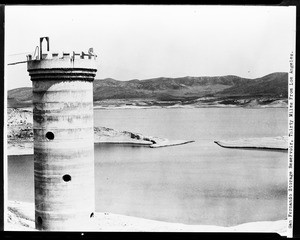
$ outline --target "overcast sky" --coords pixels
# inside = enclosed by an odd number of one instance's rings
[[[205,76],[235,75],[251,78],[261,77],[272,72],[288,71],[288,59],[295,40],[295,7],[269,7],[255,6],[251,7],[215,6],[153,6],[149,5],[131,6],[97,5],[99,6],[9,6],[5,8],[5,48],[6,64],[12,62],[26,60],[26,54],[33,51],[39,43],[39,38],[43,36],[50,36],[50,51],[86,51],[92,46],[98,57],[98,70],[96,78],[114,78],[119,80],[142,79],[162,77]],[[10,89],[18,87],[31,86],[31,82],[28,75],[26,64],[6,66],[6,87]]]

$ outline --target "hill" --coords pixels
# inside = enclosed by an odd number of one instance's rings
[[[229,88],[219,93],[220,95],[231,96],[240,96],[273,97],[280,97],[287,98],[288,94],[288,73],[274,73],[265,76],[261,78],[254,79],[250,81],[247,81],[243,84],[236,85]]]
[[[119,81],[111,78],[102,79],[95,79],[94,83],[94,99],[95,105],[102,105],[107,100],[112,100],[109,102],[116,103],[119,99],[123,103],[127,102],[130,106],[134,102],[137,104],[147,105],[152,104],[156,105],[189,104],[210,104],[241,105],[257,103],[270,104],[276,101],[286,101],[288,93],[288,73],[279,72],[270,74],[260,78],[252,79],[242,78],[234,75],[222,76],[187,77],[175,78],[167,78],[163,77],[150,79],[140,80]],[[31,104],[32,94],[31,88],[19,88],[8,91],[8,107],[14,107],[27,106]],[[141,103],[145,100],[145,104]]]

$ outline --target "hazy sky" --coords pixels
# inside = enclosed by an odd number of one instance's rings
[[[288,59],[295,40],[295,7],[204,6],[166,5],[157,6],[145,5],[136,6],[122,5],[100,5],[96,6],[10,6],[5,8],[5,48],[6,64],[12,62],[26,60],[26,54],[33,51],[39,43],[39,38],[43,36],[50,36],[50,51],[86,51],[92,46],[98,57],[98,70],[96,78],[105,78],[110,77],[120,80],[141,79],[161,77],[205,76],[234,75],[251,78],[260,77],[273,72],[282,71],[288,72]],[[6,66],[6,87],[10,89],[18,87],[31,86],[26,64]]]

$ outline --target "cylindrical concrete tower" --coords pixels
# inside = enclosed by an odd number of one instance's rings
[[[31,78],[33,89],[33,120],[34,142],[34,174],[35,196],[35,218],[36,228],[40,230],[79,230],[89,229],[95,208],[94,181],[94,143],[93,110],[93,82],[96,72],[96,56],[91,54],[73,54],[64,53],[61,57],[55,53],[44,54],[37,60],[32,60],[29,54],[28,59],[28,71]]]

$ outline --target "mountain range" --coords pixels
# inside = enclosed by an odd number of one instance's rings
[[[210,106],[217,105],[236,105],[243,106],[262,105],[278,105],[283,106],[287,103],[288,89],[288,73],[284,72],[275,72],[259,78],[252,79],[244,78],[232,75],[222,76],[214,76],[192,77],[189,76],[177,78],[168,78],[164,77],[141,80],[136,79],[127,81],[121,81],[110,78],[102,79],[95,79],[93,87],[94,95],[94,106],[101,106],[106,104],[113,105],[119,104],[143,106],[156,105],[168,106],[176,104],[185,105]],[[31,107],[32,89],[29,87],[8,90],[8,107]]]

